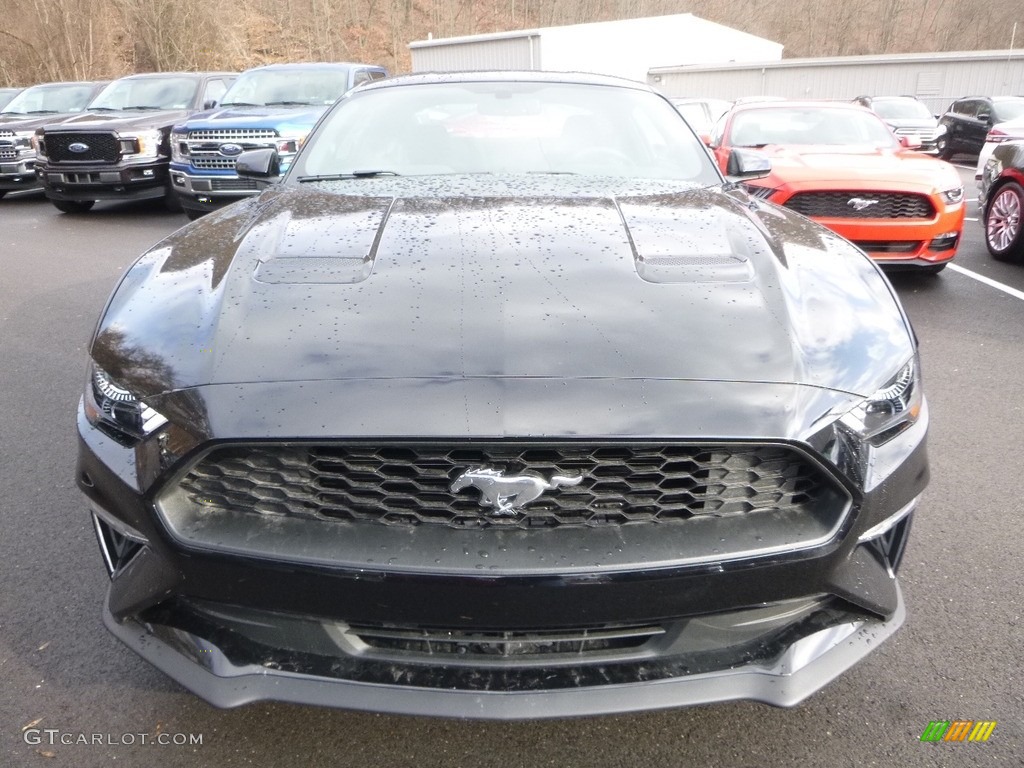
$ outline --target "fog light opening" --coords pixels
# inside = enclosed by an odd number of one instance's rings
[[[946,232],[932,239],[929,244],[929,250],[934,251],[944,251],[952,249],[956,247],[960,236],[959,232]]]

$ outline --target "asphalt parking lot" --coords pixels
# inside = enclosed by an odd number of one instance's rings
[[[114,640],[101,625],[100,610],[107,580],[82,499],[74,484],[74,415],[85,371],[86,346],[99,311],[119,275],[139,253],[187,221],[154,205],[101,203],[87,216],[62,215],[42,197],[14,195],[0,202],[0,698],[0,766],[288,766],[524,766],[892,766],[1021,766],[1024,753],[1024,651],[1021,536],[1024,502],[1012,483],[1024,451],[1024,267],[997,263],[987,256],[978,221],[968,221],[958,259],[939,276],[894,275],[893,281],[921,340],[926,391],[931,405],[931,483],[919,512],[900,578],[910,617],[902,629],[867,659],[796,709],[781,710],[750,702],[592,719],[520,723],[480,723],[372,715],[278,704],[258,704],[231,711],[213,710]],[[996,728],[986,743],[922,743],[919,738],[930,720],[996,720]],[[972,168],[961,170],[969,198],[976,197]]]

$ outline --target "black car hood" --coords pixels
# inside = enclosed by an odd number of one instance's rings
[[[92,355],[113,377],[143,396],[194,386],[328,380],[454,380],[471,378],[688,380],[804,384],[864,395],[873,392],[914,353],[905,318],[879,270],[858,250],[814,224],[737,192],[652,185],[614,188],[561,177],[513,183],[500,178],[448,179],[373,179],[273,189],[180,230],[137,261],[116,290],[97,330]]]
[[[27,115],[20,117],[14,114],[6,115],[0,115],[0,130],[27,131],[32,130],[52,124],[57,124],[83,113],[51,113],[42,115]]]
[[[187,118],[192,112],[188,110],[164,110],[142,111],[131,110],[116,112],[93,112],[80,114],[55,126],[56,130],[77,131],[122,131],[154,129],[168,127]]]

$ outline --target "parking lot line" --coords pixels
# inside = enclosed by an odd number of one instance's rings
[[[1011,287],[955,264],[949,264],[949,269],[953,270],[966,276],[1003,292],[1020,300],[1024,300],[1024,292]]]

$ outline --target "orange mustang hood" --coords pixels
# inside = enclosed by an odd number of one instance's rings
[[[903,190],[911,184],[919,185],[922,192],[941,191],[963,185],[954,167],[943,161],[912,151],[898,151],[859,147],[842,147],[821,145],[789,146],[769,145],[759,150],[770,158],[772,165],[772,175],[760,183],[766,186],[807,182],[835,184],[838,189],[880,189],[897,182]]]

